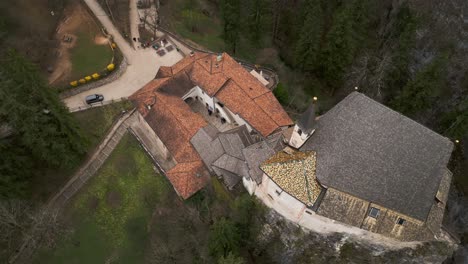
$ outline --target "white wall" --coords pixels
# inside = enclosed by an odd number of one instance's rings
[[[192,96],[195,101],[195,97],[198,96],[204,104],[206,103],[214,109],[214,103],[213,98],[212,98],[203,91],[200,87],[196,86],[187,93],[181,98],[184,100]]]
[[[227,112],[234,118],[234,120],[239,126],[246,125],[247,128],[250,133],[252,131],[252,127],[242,118],[239,115],[235,114],[228,109],[229,108],[224,107]]]
[[[217,104],[218,100],[215,98],[210,97],[210,96],[203,91],[200,87],[196,86],[187,93],[181,98],[184,100],[190,97],[192,97],[194,101],[196,96],[200,98],[203,105],[207,104],[212,107],[213,113],[217,114],[215,113],[217,108],[219,112],[218,115],[223,118],[228,122],[226,123],[233,123],[235,120],[229,116],[230,115],[226,113],[226,111],[230,111],[226,108],[226,106],[222,107]]]
[[[247,179],[246,177],[242,177],[242,181],[244,186],[250,195],[253,195],[255,191],[257,186],[256,182],[252,179]]]
[[[256,187],[255,191],[255,195],[267,206],[273,209],[288,219],[292,221],[297,222],[301,219],[305,211],[308,210],[304,204],[292,196],[285,192],[265,174],[263,174],[262,179],[262,183]],[[280,191],[279,195],[276,191]]]
[[[293,132],[289,141],[289,145],[297,149],[301,147],[305,142],[315,131],[316,130],[312,130],[309,134],[307,134],[303,132],[301,133],[303,134],[299,135],[299,127],[296,125],[295,124]]]

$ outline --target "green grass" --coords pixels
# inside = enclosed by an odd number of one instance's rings
[[[71,51],[71,55],[72,69],[71,78],[72,80],[83,78],[96,72],[102,71],[112,60],[112,52],[111,48],[107,45],[96,45],[94,42],[94,37],[93,33],[89,32],[77,32],[77,42],[75,47]]]
[[[112,104],[83,111],[72,113],[75,118],[85,137],[89,140],[88,145],[89,153],[97,147],[111,127],[114,121],[117,120],[123,110],[128,110],[132,108],[130,101],[124,101]],[[32,188],[33,200],[44,201],[51,197],[73,174],[77,168],[63,169],[52,169],[44,168],[39,177],[34,177],[32,180]]]
[[[65,214],[69,216],[73,232],[69,235],[65,235],[59,242],[57,248],[51,250],[43,249],[37,254],[34,263],[104,263],[111,258],[115,258],[120,263],[140,263],[144,261],[150,233],[148,228],[155,205],[164,202],[169,192],[173,192],[170,183],[162,176],[155,173],[152,162],[133,136],[126,134],[104,165],[75,198],[69,204]]]
[[[76,119],[85,136],[89,139],[90,143],[90,150],[94,149],[103,139],[106,134],[112,125],[114,121],[116,121],[122,112],[124,110],[128,110],[132,109],[132,105],[130,101],[122,101],[120,102],[100,107],[92,108],[88,110],[76,112],[72,114]]]

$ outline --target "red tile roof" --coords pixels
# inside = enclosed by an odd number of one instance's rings
[[[233,81],[229,81],[226,85],[216,96],[220,101],[224,103],[229,110],[236,114],[238,114],[244,119],[248,121],[251,126],[265,136],[269,135],[277,129],[280,128],[261,107],[255,103],[255,101],[250,99],[246,93]]]
[[[284,126],[293,125],[292,121],[269,89],[262,85],[259,81],[237,62],[227,54],[223,53],[219,62],[216,55],[201,53],[196,53],[191,57],[186,57],[171,68],[173,75],[181,71],[185,71],[189,75],[192,82],[200,87],[211,96],[215,96],[233,112],[240,115],[243,118],[255,129],[264,136],[268,136],[280,127]]]
[[[190,107],[177,95],[169,94],[163,91],[170,82],[171,78],[156,79],[152,81],[129,98],[136,104],[139,111],[167,148],[176,161],[177,165],[165,173],[178,194],[185,199],[189,197],[205,186],[209,178],[209,174],[199,155],[190,143],[190,140],[199,129],[207,125],[206,121],[199,115],[191,111]],[[149,104],[152,109],[148,109]]]
[[[288,116],[269,89],[264,86],[238,63],[227,54],[223,54],[220,61],[216,55],[195,52],[194,56],[186,57],[171,67],[161,67],[157,74],[155,79],[134,94],[130,98],[136,105],[139,111],[167,148],[178,164],[166,173],[169,179],[180,196],[187,198],[203,187],[209,178],[208,173],[199,155],[190,143],[190,140],[198,130],[207,124],[205,120],[196,113],[192,112],[190,108],[181,98],[185,92],[197,85],[203,89],[208,95],[216,97],[234,113],[239,115],[244,119],[256,130],[264,136],[268,136],[281,127],[294,124]]]
[[[208,180],[210,176],[207,170],[206,170],[202,161],[195,161],[191,162],[179,163],[174,167],[166,173],[167,176],[179,195],[184,199],[188,198],[201,189],[206,185]]]
[[[173,76],[172,72],[172,68],[167,66],[161,66],[158,71],[156,77],[156,79],[161,78],[167,77],[171,77]]]

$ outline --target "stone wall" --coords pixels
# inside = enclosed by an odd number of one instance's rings
[[[142,143],[164,172],[168,171],[176,165],[176,162],[172,156],[167,148],[141,115],[140,113],[135,113],[137,117],[134,123],[131,127],[136,136],[140,139]]]
[[[363,221],[369,206],[369,202],[365,201],[344,193],[336,190],[332,188],[329,188],[326,193],[316,213],[332,219],[337,220],[343,223],[355,226],[360,227]]]
[[[306,208],[304,204],[283,190],[273,181],[265,174],[263,174],[262,179],[262,183],[257,186],[255,190],[255,195],[267,206],[274,209],[276,211],[287,218],[297,223],[301,218]]]
[[[435,203],[428,217],[427,222],[421,221],[373,203],[360,199],[348,194],[329,187],[317,211],[317,214],[354,226],[376,233],[398,239],[404,241],[424,241],[434,239],[434,234],[438,233],[440,229],[443,213],[443,207],[439,206]],[[380,210],[378,216],[374,218],[368,215],[371,206]],[[397,223],[400,218],[405,220],[402,226]],[[446,189],[445,184],[441,184],[442,189]]]

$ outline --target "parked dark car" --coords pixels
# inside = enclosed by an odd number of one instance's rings
[[[94,94],[92,95],[88,95],[85,100],[86,100],[87,105],[88,104],[90,104],[103,101],[104,100],[104,96],[101,94]]]

